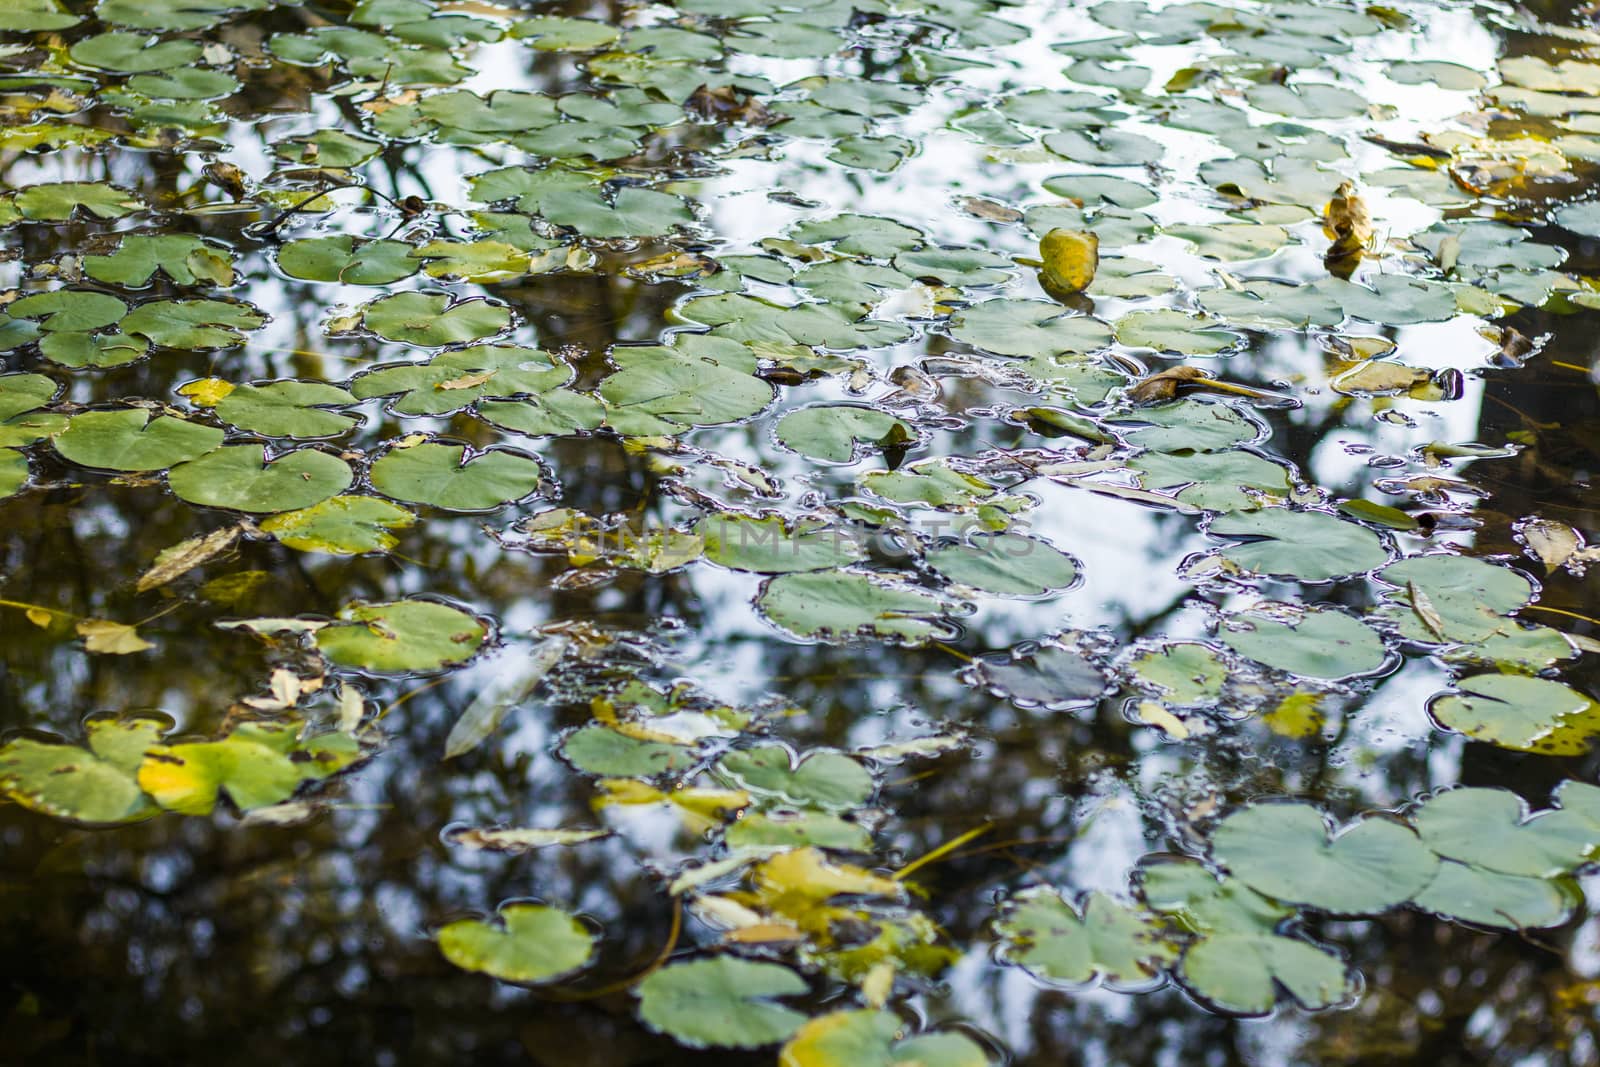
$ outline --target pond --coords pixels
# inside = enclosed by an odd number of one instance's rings
[[[407,0],[9,0],[0,25],[0,1002],[6,1063],[160,1062],[871,1067],[1190,1063],[1600,1063],[1600,715],[1595,325],[1600,301],[1600,27],[1590,6],[1289,0],[684,0],[612,4]]]

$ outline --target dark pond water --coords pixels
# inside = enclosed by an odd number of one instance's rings
[[[940,0],[683,0],[675,4],[8,0],[0,24],[0,1057],[16,1063],[738,1064],[832,1067],[1216,1063],[1598,1063],[1600,792],[1594,472],[1600,459],[1593,323],[1600,305],[1600,32],[1592,9],[1562,5]]]

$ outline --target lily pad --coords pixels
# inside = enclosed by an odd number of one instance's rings
[[[1087,894],[1079,904],[1053,889],[1032,889],[1010,900],[995,928],[1005,947],[1006,959],[1046,979],[1081,985],[1099,978],[1116,986],[1147,985],[1178,958],[1179,951],[1158,917],[1100,893]]]
[[[497,924],[471,919],[458,920],[441,927],[435,936],[442,953],[451,963],[465,970],[487,974],[504,981],[521,984],[542,984],[570,974],[584,966],[593,955],[593,936],[575,917],[558,909],[533,903],[512,903],[500,907]]]
[[[381,498],[371,496],[349,495],[332,497],[310,507],[273,515],[261,521],[259,528],[283,544],[300,551],[322,552],[335,555],[354,555],[389,551],[399,542],[390,531],[408,527],[416,523],[416,516],[408,510]]]
[[[729,753],[717,764],[716,773],[731,785],[797,805],[827,811],[847,811],[863,805],[871,796],[874,786],[872,776],[860,762],[841,753],[830,751],[811,751],[798,761],[786,746],[779,744],[761,744]]]
[[[351,485],[355,475],[342,459],[310,448],[296,449],[267,460],[264,445],[228,445],[170,469],[167,482],[177,497],[194,504],[253,513],[268,513],[304,509],[341,493]]]
[[[360,750],[348,735],[330,733],[301,742],[297,725],[284,723],[243,723],[220,740],[155,746],[146,751],[138,772],[139,785],[164,809],[191,815],[211,814],[223,791],[242,812],[287,801],[303,782],[325,778],[360,759]]]
[[[1388,560],[1389,554],[1377,534],[1357,524],[1324,512],[1291,510],[1283,507],[1269,507],[1254,512],[1218,516],[1207,528],[1212,535],[1236,540],[1221,551],[1223,557],[1245,570],[1260,574],[1287,577],[1315,583],[1374,570]]]
[[[427,672],[462,663],[475,655],[487,637],[487,628],[479,619],[457,608],[431,600],[412,598],[385,603],[351,604],[342,609],[335,621],[315,631],[314,640],[319,650],[334,664],[382,673]]]
[[[776,436],[783,445],[811,458],[841,464],[852,462],[863,449],[874,445],[885,447],[910,444],[918,439],[911,426],[892,414],[865,406],[833,404],[801,408],[786,414],[777,422]]]
[[[780,1042],[795,1032],[806,1020],[806,1015],[775,1002],[772,998],[804,994],[809,987],[797,973],[777,964],[744,960],[728,956],[718,956],[672,965],[652,973],[637,988],[640,1017],[651,1029],[668,1034],[679,1042],[692,1048],[716,1047],[754,1048]]]
[[[802,638],[838,641],[865,636],[916,644],[948,630],[941,619],[951,606],[938,595],[907,584],[861,571],[827,570],[807,573],[781,575],[768,581],[757,600],[759,609],[778,626]]]
[[[23,736],[0,747],[0,792],[15,803],[49,816],[93,825],[127,823],[150,817],[159,811],[140,787],[136,776],[146,750],[158,745],[169,724],[159,720],[99,718],[85,724],[86,746],[45,742]]]
[[[1247,658],[1296,675],[1332,681],[1380,672],[1391,660],[1381,636],[1359,620],[1333,607],[1298,608],[1285,605],[1269,605],[1226,618],[1220,636],[1225,643]]]
[[[1437,872],[1439,860],[1410,828],[1385,818],[1371,817],[1358,821],[1334,836],[1326,819],[1313,805],[1299,802],[1260,803],[1232,813],[1219,823],[1211,837],[1215,860],[1250,887],[1285,903],[1306,905],[1337,914],[1372,914],[1398,906],[1427,886]]]
[[[450,295],[441,293],[403,292],[373,300],[362,308],[361,321],[365,327],[384,339],[429,347],[436,347],[485,339],[506,329],[511,324],[511,313],[507,308],[482,298],[455,300]]]
[[[940,1033],[903,1037],[907,1024],[898,1016],[886,1010],[863,1009],[838,1011],[807,1020],[781,1050],[780,1061],[785,1067],[987,1067],[992,1062],[982,1046],[961,1033]]]
[[[1552,755],[1572,756],[1586,753],[1596,735],[1600,735],[1600,705],[1565,685],[1547,679],[1507,674],[1481,674],[1461,680],[1455,691],[1435,697],[1428,711],[1439,726],[1503,748]]]
[[[985,533],[933,547],[926,555],[928,565],[952,581],[967,587],[996,595],[1037,596],[1069,587],[1077,578],[1079,566],[1076,560],[1044,540],[1013,533]]]
[[[222,446],[224,435],[222,430],[171,416],[155,416],[141,407],[111,410],[82,412],[71,417],[65,430],[53,437],[53,446],[63,458],[86,467],[122,471],[162,470],[207,455]]]
[[[538,461],[522,454],[497,448],[467,456],[466,446],[424,441],[419,443],[396,445],[372,463],[370,477],[374,488],[398,501],[427,504],[453,511],[487,511],[525,498],[540,490],[544,471]]]

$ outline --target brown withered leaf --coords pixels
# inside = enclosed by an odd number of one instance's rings
[[[1129,390],[1128,397],[1136,403],[1147,404],[1170,400],[1176,397],[1181,387],[1209,380],[1209,375],[1201,369],[1186,365],[1180,365],[1156,373],[1139,382]]]
[[[742,93],[733,87],[726,85],[714,88],[703,84],[692,93],[685,106],[692,112],[708,120],[725,123],[740,123],[753,126],[770,126],[779,119],[756,97]]]
[[[1345,181],[1340,184],[1324,210],[1324,230],[1332,242],[1324,257],[1324,264],[1329,273],[1342,279],[1351,278],[1372,243],[1373,231],[1369,210],[1357,192],[1353,182]]]

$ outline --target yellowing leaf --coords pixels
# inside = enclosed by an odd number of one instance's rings
[[[224,379],[209,377],[187,383],[176,390],[179,394],[187,397],[199,407],[213,407],[234,391],[235,386]]]
[[[76,624],[77,634],[85,638],[87,652],[121,655],[142,652],[156,646],[139,636],[135,626],[102,619],[84,619]]]
[[[233,525],[181,542],[160,552],[153,565],[137,581],[135,590],[142,593],[166,584],[225,551],[236,542],[241,533],[241,526]]]
[[[1043,264],[1041,274],[1048,288],[1053,288],[1067,294],[1079,293],[1086,289],[1094,279],[1098,265],[1099,238],[1095,233],[1057,228],[1048,232],[1040,241],[1040,254]]]

